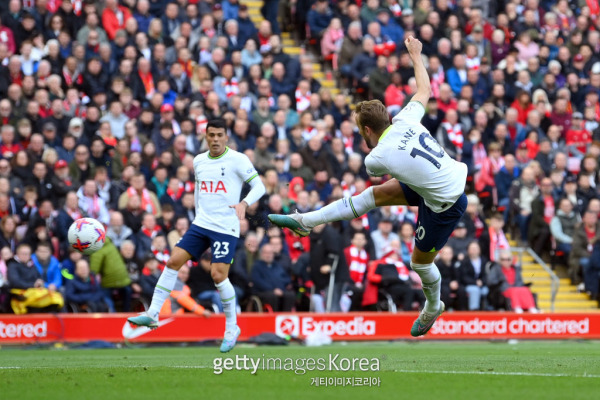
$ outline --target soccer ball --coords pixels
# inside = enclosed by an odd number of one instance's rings
[[[71,225],[68,231],[68,239],[70,246],[79,252],[88,255],[93,253],[102,248],[105,242],[105,230],[102,224],[94,218],[80,218]]]

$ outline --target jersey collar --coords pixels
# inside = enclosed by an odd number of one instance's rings
[[[229,151],[229,147],[227,145],[225,149],[225,150],[221,155],[214,157],[210,155],[210,151],[208,154],[208,158],[211,159],[219,159],[223,157]]]
[[[388,134],[391,129],[393,125],[390,125],[382,134],[379,138],[378,141],[378,143],[382,141],[387,134]]]

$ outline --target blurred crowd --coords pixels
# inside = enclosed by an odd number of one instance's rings
[[[306,239],[269,226],[266,214],[310,211],[387,179],[368,177],[362,161],[369,151],[351,118],[351,101],[380,98],[393,117],[410,99],[416,88],[410,59],[402,43],[407,34],[420,38],[433,89],[422,123],[452,156],[468,165],[468,211],[436,262],[444,277],[443,299],[454,310],[505,309],[537,311],[536,302],[510,253],[509,237],[533,248],[539,255],[567,266],[572,282],[596,298],[600,282],[599,168],[600,146],[600,9],[597,0],[362,0],[266,0],[260,10],[264,19],[255,26],[247,6],[236,0],[8,0],[0,3],[0,310],[8,313],[41,310],[95,311],[138,310],[146,305],[173,246],[194,220],[193,156],[207,150],[204,138],[207,120],[222,117],[227,123],[229,147],[250,156],[268,191],[248,212],[230,275],[241,309],[259,311],[301,310],[418,309],[423,301],[418,276],[410,270],[416,216],[414,207],[385,207],[355,220],[318,227]],[[181,270],[180,283],[165,313],[200,312],[200,304],[219,313],[221,305],[209,273],[209,254]],[[68,246],[67,229],[79,217],[94,217],[107,226],[105,247],[88,258]],[[285,53],[282,30],[306,49],[297,57]],[[321,76],[334,80],[340,92],[321,86]]]

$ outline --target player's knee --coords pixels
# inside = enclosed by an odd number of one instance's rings
[[[431,252],[424,252],[415,247],[415,249],[412,254],[411,259],[411,263],[416,264],[423,264],[421,265],[431,264],[435,259],[439,251]]]
[[[215,267],[213,267],[211,271],[211,276],[214,282],[218,284],[225,280],[227,277],[227,273]]]
[[[167,261],[166,266],[166,267],[177,271],[180,269],[183,264],[183,263],[177,261],[177,259],[173,258],[171,258]]]
[[[402,187],[397,182],[393,182],[384,184],[373,187],[373,194],[375,201],[377,207],[392,205],[400,205],[405,203]]]

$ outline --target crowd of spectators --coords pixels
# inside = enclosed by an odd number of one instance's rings
[[[454,309],[511,309],[536,311],[535,300],[522,282],[519,266],[511,261],[506,231],[541,254],[564,259],[574,284],[597,297],[600,277],[600,171],[600,8],[596,0],[461,0],[265,1],[261,11],[265,19],[255,26],[245,5],[236,0],[11,0],[0,2],[0,308],[20,313],[29,289],[48,290],[55,298],[51,305],[60,310],[63,301],[91,311],[132,310],[132,301],[149,297],[172,248],[195,218],[193,157],[207,149],[203,131],[209,119],[224,118],[230,138],[229,147],[249,155],[266,186],[268,194],[248,210],[230,276],[242,308],[254,294],[271,310],[337,310],[380,309],[382,296],[391,298],[399,309],[417,309],[423,302],[418,276],[409,269],[417,210],[411,207],[386,207],[354,220],[316,228],[304,239],[268,225],[267,213],[307,212],[383,181],[367,175],[362,161],[369,151],[351,118],[350,100],[381,99],[393,117],[409,100],[416,89],[412,66],[401,41],[410,34],[421,40],[433,91],[422,123],[453,157],[469,165],[469,209],[436,263],[444,276],[443,298]],[[221,306],[209,279],[206,256],[181,272],[176,293],[166,312],[206,312],[201,304],[218,311]],[[94,217],[107,226],[107,244],[89,258],[69,248],[66,238],[68,226],[79,217]],[[334,94],[316,80],[312,59],[320,60],[344,91]],[[292,37],[305,41],[309,53],[291,57],[283,49],[281,30],[292,30]]]

